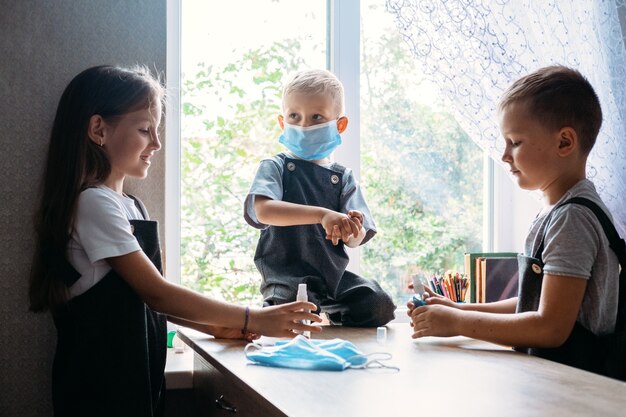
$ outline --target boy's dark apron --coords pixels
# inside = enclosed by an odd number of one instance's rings
[[[321,224],[282,227],[272,226],[262,230],[254,258],[255,263],[263,278],[261,289],[266,305],[279,304],[295,300],[298,283],[306,283],[310,301],[321,307],[326,311],[333,322],[357,326],[372,326],[385,324],[393,318],[394,304],[377,282],[365,279],[346,270],[349,260],[342,241],[335,246],[326,239],[326,234]],[[310,206],[318,206],[339,212],[342,190],[342,179],[346,169],[336,163],[327,168],[302,160],[285,158],[283,173],[283,201]]]
[[[516,347],[515,350],[586,370],[595,372],[597,368],[597,356],[591,354],[595,344],[595,336],[577,321],[570,335],[563,345],[555,348],[532,348]],[[540,256],[543,249],[541,247],[537,254],[533,257],[518,255],[519,276],[520,283],[517,312],[538,311],[543,277],[543,263]]]
[[[163,414],[164,374],[166,355],[166,317],[150,309],[133,290],[115,271],[111,270],[100,282],[83,294],[72,299],[53,315],[58,334],[57,348],[54,360],[52,382],[54,411],[56,416],[155,416]],[[130,220],[133,232],[143,250],[161,273],[161,258],[156,221]],[[61,268],[70,268],[75,272],[65,282],[69,286],[81,276],[64,260],[58,261],[67,263]]]
[[[624,333],[622,327],[624,293],[623,284],[620,281],[619,296],[618,318],[615,333],[600,338],[584,327],[577,320],[569,337],[561,346],[554,348],[515,347],[515,350],[533,355],[589,371],[617,378],[623,379],[625,362],[620,356],[625,356],[623,352],[617,354],[615,359],[611,358],[616,350],[624,350],[618,346],[623,345]],[[544,247],[544,239],[532,258],[518,254],[519,280],[519,292],[517,308],[517,312],[538,311],[540,299],[544,265],[541,258]],[[589,200],[581,198],[573,198],[562,203],[558,207],[567,204],[573,203],[585,205],[594,211],[607,231],[610,221],[598,206]],[[618,256],[620,263],[624,264],[624,244],[611,224],[609,228],[614,230],[607,233],[611,246]]]

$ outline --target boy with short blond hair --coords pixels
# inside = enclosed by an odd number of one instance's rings
[[[369,241],[376,233],[375,225],[361,190],[350,169],[331,161],[330,157],[333,151],[341,142],[341,135],[347,127],[348,120],[344,113],[343,85],[333,74],[324,70],[307,70],[294,74],[283,89],[283,112],[277,118],[283,132],[279,140],[289,150],[261,162],[245,203],[244,217],[251,226],[262,229],[255,255],[255,263],[262,276],[261,290],[265,305],[281,304],[295,300],[299,283],[307,283],[308,299],[327,313],[331,323],[366,327],[383,325],[393,319],[395,307],[390,297],[375,280],[366,279],[346,270],[349,260],[344,245],[356,247]]]
[[[515,347],[519,350],[588,370],[597,371],[597,355],[592,355],[597,337],[614,332],[617,317],[619,264],[600,222],[591,209],[569,199],[581,197],[594,203],[610,218],[610,213],[600,198],[593,184],[585,175],[587,158],[594,144],[602,122],[602,114],[598,98],[591,85],[578,71],[562,66],[552,66],[540,69],[516,81],[505,92],[499,104],[500,128],[506,145],[501,159],[509,165],[511,174],[522,189],[542,191],[544,207],[532,224],[527,236],[523,255],[518,256],[520,268],[520,284],[519,297],[492,303],[456,305],[430,292],[426,306],[416,308],[409,303],[409,311],[414,329],[413,337],[463,335]]]

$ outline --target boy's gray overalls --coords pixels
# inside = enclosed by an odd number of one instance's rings
[[[570,335],[562,345],[554,348],[514,347],[515,350],[544,358],[589,371],[626,381],[626,358],[623,350],[626,345],[626,332],[624,324],[626,319],[626,307],[623,302],[626,297],[626,290],[622,271],[618,291],[620,300],[618,307],[615,332],[607,335],[597,336],[576,321]],[[519,275],[519,294],[516,312],[538,311],[539,307],[543,277],[543,267],[542,254],[544,247],[545,233],[540,245],[533,257],[518,255]],[[555,209],[564,205],[573,203],[586,206],[597,216],[622,267],[626,266],[626,251],[624,241],[620,238],[611,221],[601,208],[592,201],[582,197],[573,197],[559,204]]]
[[[255,263],[263,278],[261,289],[266,306],[295,301],[299,283],[306,283],[309,300],[326,312],[333,323],[351,326],[379,326],[387,323],[394,318],[395,305],[389,296],[376,281],[366,279],[346,270],[349,260],[342,241],[335,247],[327,238],[323,226],[317,224],[284,227],[272,226],[262,230],[254,258]],[[345,168],[335,163],[329,169],[307,161],[287,157],[284,161],[283,178],[283,201],[298,204],[323,207],[339,212],[343,177]]]

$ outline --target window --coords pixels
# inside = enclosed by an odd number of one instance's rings
[[[483,154],[479,147],[470,139],[446,110],[446,104],[438,94],[436,86],[429,84],[415,68],[414,60],[397,31],[393,18],[385,9],[384,3],[376,0],[361,0],[361,99],[361,178],[380,230],[376,238],[362,248],[361,271],[364,276],[377,278],[402,306],[407,299],[406,290],[411,274],[420,272],[427,275],[440,274],[446,270],[463,271],[463,252],[480,250],[482,246]]]
[[[168,10],[170,50],[177,51],[180,28],[180,78],[176,78],[176,53],[169,54],[168,79],[180,80],[180,104],[173,100],[174,111],[168,113],[166,236],[168,267],[180,272],[182,285],[231,301],[260,303],[260,277],[252,261],[259,232],[246,224],[242,215],[243,202],[260,159],[282,151],[277,139],[280,133],[276,118],[280,111],[282,78],[295,69],[328,67],[339,77],[346,88],[346,112],[351,121],[342,145],[335,153],[336,160],[352,168],[360,181],[378,227],[378,236],[358,250],[350,250],[351,269],[380,282],[393,295],[397,305],[403,306],[408,295],[406,287],[410,274],[418,272],[430,273],[462,268],[463,252],[488,247],[484,234],[486,219],[494,219],[489,205],[482,206],[492,178],[484,176],[484,155],[446,112],[446,103],[437,95],[437,89],[414,71],[409,54],[396,31],[392,17],[385,12],[384,2],[370,0],[314,1],[264,0],[245,2],[246,13],[239,13],[243,2],[221,2],[218,7],[208,2],[185,0],[180,9]],[[180,152],[172,143],[180,123]],[[181,110],[180,120],[172,120],[178,106]],[[510,249],[508,242],[492,249]]]
[[[259,231],[247,225],[243,219],[243,203],[260,160],[282,150],[277,140],[281,132],[276,120],[281,108],[280,80],[288,73],[302,67],[326,67],[326,3],[322,1],[301,2],[264,0],[243,2],[221,2],[216,9],[215,3],[200,1],[182,2],[181,47],[182,78],[181,89],[181,221],[180,225],[181,241],[180,252],[182,285],[231,301],[254,301],[260,304],[259,277],[253,262],[253,256]],[[246,13],[241,13],[241,7],[246,7]]]

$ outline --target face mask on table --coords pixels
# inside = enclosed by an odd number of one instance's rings
[[[339,338],[328,340],[311,340],[299,334],[293,339],[286,341],[278,341],[272,346],[263,346],[254,342],[247,345],[244,350],[246,357],[256,364],[268,366],[315,370],[327,370],[340,371],[350,368],[370,368],[374,367],[395,369],[399,368],[385,365],[379,361],[390,359],[391,355],[387,353],[377,353],[366,355],[359,351],[353,343]],[[373,355],[379,355],[375,359]]]

